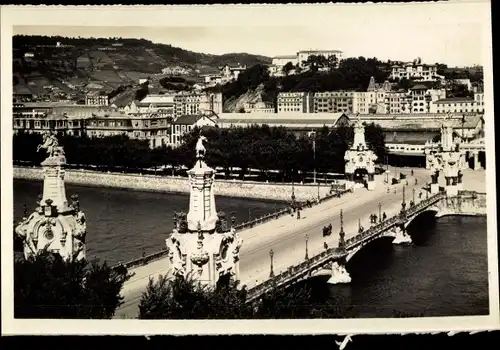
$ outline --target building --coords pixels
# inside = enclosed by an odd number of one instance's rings
[[[432,111],[436,113],[484,113],[484,93],[475,93],[473,99],[468,97],[460,97],[446,98],[438,100],[433,102],[432,107]]]
[[[253,125],[267,125],[271,127],[284,127],[294,132],[297,136],[306,135],[313,131],[318,131],[326,126],[330,128],[345,125],[349,125],[350,120],[346,113],[313,113],[291,112],[285,112],[283,113],[276,113],[272,115],[265,113],[222,113],[219,117],[217,124],[220,128],[243,127],[249,127]]]
[[[313,97],[314,109],[314,113],[353,113],[354,96],[354,92],[348,91],[336,91],[332,92],[321,92],[315,93]]]
[[[24,103],[15,103],[13,106],[13,124],[14,134],[21,131],[31,133],[43,133],[47,131],[56,131],[60,133],[75,135],[77,136],[83,134],[82,128],[86,125],[81,121],[92,117],[92,115],[101,109],[101,107],[54,102],[28,102]]]
[[[239,74],[247,69],[246,65],[242,66],[238,65],[239,66],[231,66],[227,64],[220,68],[220,76],[221,76],[223,80],[229,80],[227,81],[235,80],[238,78]]]
[[[338,50],[305,50],[303,51],[299,51],[297,54],[297,58],[298,64],[302,66],[308,59],[311,56],[322,56],[326,58],[327,59],[333,56],[335,56],[339,63],[343,58],[343,52]]]
[[[256,113],[273,114],[276,112],[275,109],[274,104],[270,102],[265,102],[261,100],[260,101],[252,102],[245,103],[243,107],[245,112],[248,113]]]
[[[175,112],[175,118],[184,115],[190,115],[212,113],[219,114],[217,113],[222,113],[223,108],[222,93],[180,93],[174,96]]]
[[[149,94],[147,96],[130,108],[129,113],[134,114],[149,114],[153,113],[161,115],[165,117],[175,118],[175,106],[174,95],[169,95]]]
[[[108,106],[109,104],[109,96],[108,92],[101,90],[93,90],[95,91],[90,91],[86,94],[85,99],[85,104],[87,105],[100,106]]]
[[[278,113],[285,112],[292,112],[311,113],[314,111],[313,94],[308,92],[279,92],[277,99],[277,109]]]
[[[156,113],[128,114],[122,111],[102,111],[95,113],[93,117],[86,120],[86,125],[85,129],[88,137],[104,137],[120,135],[125,135],[132,139],[144,140],[148,140],[151,148],[169,144],[171,139],[171,124],[172,120],[168,117]]]
[[[406,103],[402,109],[403,113],[433,113],[432,106],[435,101],[446,98],[446,90],[442,89],[438,90],[433,89],[429,89],[426,85],[422,84],[418,84],[410,89]]]
[[[421,64],[419,59],[415,62],[407,63],[397,65],[393,65],[391,73],[390,78],[394,80],[408,79],[410,80],[433,81],[444,78],[437,74],[437,65],[431,65]]]
[[[211,127],[218,125],[218,120],[214,117],[206,115],[183,115],[178,118],[172,123],[171,128],[171,135],[170,144],[175,147],[181,145],[183,135],[189,132],[196,127],[213,126]]]
[[[282,76],[284,75],[283,68],[285,66],[289,63],[290,63],[295,67],[298,63],[298,59],[297,55],[283,55],[281,56],[276,56],[272,58],[272,63],[269,67],[269,74],[272,76]]]

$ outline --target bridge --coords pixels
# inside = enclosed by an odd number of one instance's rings
[[[415,205],[407,207],[404,213],[406,226],[424,210],[437,210],[436,206],[445,195],[441,193],[433,196],[420,186],[429,178],[429,171],[425,169],[415,169],[414,176],[408,178],[408,186],[403,183],[391,186],[382,186],[384,175],[377,175],[375,180],[381,184],[374,191],[358,190],[340,197],[335,197],[301,211],[301,218],[291,217],[289,213],[272,220],[262,220],[261,224],[257,223],[241,227],[240,236],[244,241],[240,254],[240,280],[242,285],[246,285],[250,293],[250,298],[258,298],[275,282],[286,286],[325,267],[329,263],[344,258],[348,260],[365,245],[375,239],[396,234],[393,229],[401,226],[401,215],[402,203],[411,199]],[[138,304],[150,278],[157,279],[159,275],[169,275],[170,265],[165,250],[137,260],[126,265],[134,275],[125,285],[123,291],[124,303],[116,312],[115,318],[131,318],[137,316]],[[345,248],[331,248],[325,250],[324,243],[331,247],[338,247],[339,243],[338,229],[341,221],[340,214],[342,210]],[[380,217],[383,212],[389,219],[372,226],[369,222],[369,214],[375,214]],[[331,223],[335,230],[331,236],[323,237],[322,228]],[[270,280],[270,262],[279,276]],[[359,233],[360,226],[371,227],[363,233]],[[271,249],[274,253],[271,263],[269,254]],[[304,260],[306,254],[312,257]],[[290,272],[290,265],[295,272]]]
[[[291,266],[285,271],[277,275],[271,270],[269,279],[262,283],[252,288],[248,292],[248,300],[251,301],[257,299],[274,288],[285,288],[301,280],[309,278],[316,272],[337,261],[341,261],[340,265],[344,264],[366,245],[375,240],[384,237],[392,237],[396,238],[398,229],[404,232],[406,228],[412,220],[425,211],[433,211],[437,212],[440,210],[434,205],[446,198],[445,192],[441,192],[430,197],[392,217],[378,223],[371,227],[367,230],[343,242],[341,237],[338,247],[329,248],[322,252],[310,258],[306,255],[304,261],[295,266]]]

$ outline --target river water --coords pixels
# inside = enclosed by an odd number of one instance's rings
[[[347,267],[353,281],[348,285],[330,285],[325,283],[326,277],[317,277],[306,282],[312,289],[316,303],[310,307],[319,308],[327,300],[335,300],[344,307],[343,313],[356,317],[432,316],[488,315],[487,234],[485,217],[467,217],[453,216],[436,219],[424,215],[413,222],[408,229],[415,243],[410,246],[393,246],[389,240],[379,240],[364,249],[351,260]],[[173,226],[172,219],[173,211],[188,210],[188,195],[133,191],[127,190],[66,185],[68,197],[75,192],[79,194],[81,208],[86,214],[88,222],[87,255],[91,258],[98,258],[111,264],[140,257],[143,251],[148,254],[164,248],[164,239]],[[238,223],[284,207],[285,203],[279,202],[223,197],[216,197],[217,209],[227,212],[234,212]],[[14,180],[14,215],[17,221],[23,214],[23,206],[27,206],[29,213],[34,208],[37,196],[42,190],[42,181]]]

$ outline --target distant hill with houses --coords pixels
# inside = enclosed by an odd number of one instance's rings
[[[269,64],[272,58],[246,53],[230,53],[222,55],[214,55],[194,52],[164,44],[159,44],[143,39],[105,38],[74,38],[18,35],[13,37],[13,59],[14,91],[20,93],[31,93],[42,96],[48,88],[66,95],[75,95],[82,94],[88,84],[99,84],[112,90],[122,86],[138,84],[139,80],[154,76],[159,79],[165,76],[182,76],[195,80],[202,80],[202,75],[218,72],[220,67],[227,65],[238,65],[250,67],[256,64]]]

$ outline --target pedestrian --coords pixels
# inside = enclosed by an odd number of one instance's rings
[[[385,212],[383,212],[383,217],[382,215],[384,222],[386,220],[387,216]]]
[[[418,179],[416,177],[415,179],[415,185],[419,184],[418,183]]]
[[[297,218],[299,221],[300,217],[300,210],[298,210],[297,213]]]
[[[326,251],[328,248],[328,246],[326,242],[324,242],[324,247]]]

